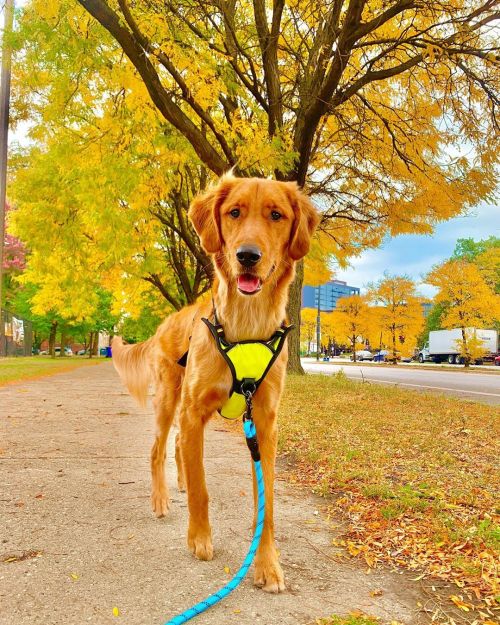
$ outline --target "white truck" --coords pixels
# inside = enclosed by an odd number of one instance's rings
[[[450,364],[462,364],[463,360],[460,355],[458,343],[462,338],[462,332],[460,328],[455,329],[431,331],[429,334],[429,342],[418,352],[418,359],[421,364],[426,361],[441,362],[446,361]],[[489,330],[473,328],[466,328],[467,337],[475,336],[482,341],[484,349],[489,357],[496,355],[499,351],[498,336],[497,330]]]

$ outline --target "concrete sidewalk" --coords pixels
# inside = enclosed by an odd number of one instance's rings
[[[5,625],[79,625],[88,622],[100,624],[159,625],[223,585],[230,578],[224,567],[234,572],[241,563],[251,538],[252,498],[249,454],[242,439],[224,430],[224,422],[215,420],[208,429],[205,453],[215,554],[213,562],[197,562],[186,547],[186,493],[177,493],[172,449],[169,445],[168,478],[173,502],[168,517],[159,521],[150,513],[149,453],[155,427],[151,409],[142,412],[123,389],[110,362],[0,389],[0,624]],[[319,617],[359,610],[381,617],[383,621],[417,622],[417,601],[422,600],[418,587],[404,575],[379,570],[368,573],[356,563],[339,558],[332,546],[333,532],[315,511],[322,503],[307,493],[278,479],[276,488],[277,510],[276,518],[277,538],[288,588],[284,595],[269,595],[253,587],[250,575],[228,600],[192,621],[201,625],[221,624],[306,625]],[[382,590],[382,595],[372,597],[369,592]],[[113,616],[113,607],[119,608],[119,617]]]

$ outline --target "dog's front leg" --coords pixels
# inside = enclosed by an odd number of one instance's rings
[[[274,493],[275,464],[277,444],[276,412],[255,408],[254,416],[261,458],[261,463],[264,477],[265,495],[265,517],[264,526],[259,548],[256,554],[255,564],[254,583],[268,592],[277,593],[285,590],[284,575],[279,562],[278,553],[275,545],[274,536],[273,499]],[[257,492],[255,470],[253,470],[254,498],[255,507],[254,526],[256,522],[257,502]]]
[[[185,482],[188,498],[189,519],[188,536],[188,546],[195,556],[202,560],[211,560],[213,556],[213,550],[208,511],[208,504],[209,500],[206,486],[203,462],[203,445],[204,427],[208,417],[201,413],[184,401],[180,416],[180,446]]]

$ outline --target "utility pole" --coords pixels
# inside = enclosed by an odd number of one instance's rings
[[[320,320],[321,305],[320,301],[321,295],[321,285],[318,285],[318,301],[317,312],[316,335],[317,349],[316,356],[316,360],[319,361],[320,351],[321,329],[321,318]]]
[[[14,0],[5,0],[4,17],[4,26],[2,42],[2,52],[0,86],[0,356],[4,355],[5,347],[5,326],[1,312],[3,297],[3,266],[5,231],[7,163],[9,116],[11,72],[11,62],[12,50],[8,40],[13,28]]]

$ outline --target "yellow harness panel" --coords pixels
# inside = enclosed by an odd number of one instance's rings
[[[242,343],[236,344],[225,352],[227,357],[233,364],[236,374],[236,378],[241,381],[245,378],[260,380],[264,375],[267,368],[274,356],[274,352],[264,343]],[[233,392],[220,411],[221,415],[229,419],[239,418],[243,413],[245,409],[245,398],[243,394],[237,392]]]
[[[277,330],[275,334],[267,341],[246,341],[235,343],[229,343],[225,338],[222,326],[210,323],[207,319],[203,319],[216,341],[216,345],[228,364],[233,376],[233,386],[229,398],[219,411],[223,417],[231,419],[239,418],[244,413],[246,405],[245,398],[241,386],[244,382],[254,383],[256,390],[280,353],[287,335],[293,326],[283,327]]]

